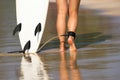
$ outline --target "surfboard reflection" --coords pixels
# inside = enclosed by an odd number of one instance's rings
[[[29,57],[23,57],[25,56],[22,57],[21,66],[21,75],[19,79],[22,80],[49,80],[49,78],[47,72],[44,67],[44,64],[41,60],[39,56],[35,53],[34,54],[30,54]]]
[[[81,75],[77,65],[76,58],[76,51],[72,52],[70,52],[70,58],[69,65],[67,65],[66,56],[64,52],[61,52],[61,56],[60,69],[60,80],[82,80],[81,77]],[[71,55],[72,55],[72,56],[71,57]]]

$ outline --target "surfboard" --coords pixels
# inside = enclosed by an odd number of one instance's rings
[[[33,53],[37,52],[37,50],[39,47],[42,37],[44,31],[45,25],[47,14],[49,2],[49,0],[16,0],[16,11],[17,25],[13,32],[13,34],[14,36],[17,31],[19,35],[19,38],[22,50],[24,51],[22,52],[29,53]]]

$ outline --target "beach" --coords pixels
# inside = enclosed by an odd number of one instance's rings
[[[79,11],[79,21],[76,33],[77,33],[77,38],[76,36],[75,42],[77,49],[77,57],[76,62],[72,63],[70,59],[70,56],[69,45],[66,43],[67,48],[65,54],[66,52],[66,57],[61,56],[61,54],[59,51],[59,43],[58,39],[54,39],[47,43],[42,49],[39,53],[32,53],[31,52],[30,57],[25,57],[24,58],[23,53],[16,52],[21,50],[19,39],[17,35],[13,36],[12,32],[16,25],[15,0],[1,0],[0,3],[0,57],[0,80],[119,80],[120,78],[119,73],[120,75],[120,67],[119,69],[120,63],[120,26],[119,28],[120,22],[120,13],[119,15],[120,9],[120,1],[118,0],[85,0],[81,1],[81,5]],[[51,1],[49,5],[48,13],[47,17],[45,30],[43,36],[41,44],[44,44],[47,40],[57,36],[56,27],[56,13],[57,15],[55,0],[49,0]]]

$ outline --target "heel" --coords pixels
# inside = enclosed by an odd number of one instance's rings
[[[75,45],[74,41],[76,37],[76,33],[72,31],[68,31],[67,34],[60,35],[63,36],[67,36],[67,40],[70,48],[70,51],[76,51],[77,50]]]

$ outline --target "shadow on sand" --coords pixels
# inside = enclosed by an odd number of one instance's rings
[[[78,48],[82,48],[88,46],[88,45],[102,42],[111,38],[113,36],[107,35],[105,35],[100,32],[91,32],[93,33],[79,34],[78,34],[75,40],[76,47]],[[59,41],[60,40],[56,39],[54,40],[53,40],[45,45],[42,50],[52,49],[55,48],[59,48]],[[66,42],[66,44],[67,50],[69,46]]]
[[[109,39],[113,36],[107,35],[105,35],[100,32],[92,32],[94,33],[90,33],[82,34],[78,35],[75,41],[77,48],[81,48],[87,46],[91,44],[99,43]]]

